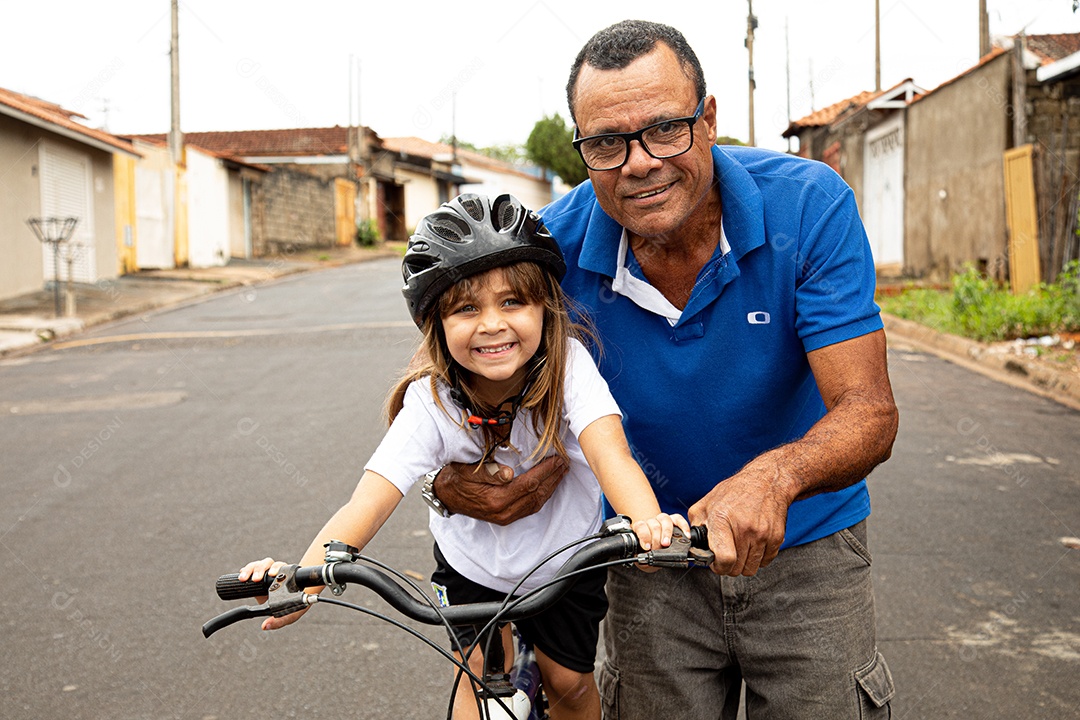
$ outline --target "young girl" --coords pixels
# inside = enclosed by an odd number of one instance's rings
[[[662,514],[646,478],[631,456],[621,425],[620,413],[571,319],[559,283],[566,269],[561,253],[539,218],[507,194],[490,201],[484,196],[461,195],[421,221],[403,260],[404,291],[413,319],[424,334],[425,364],[408,374],[389,396],[390,429],[368,463],[352,497],[315,536],[300,565],[323,563],[323,544],[334,538],[363,549],[410,488],[427,470],[453,461],[508,465],[519,474],[553,451],[569,459],[569,470],[550,499],[537,513],[503,527],[464,516],[430,513],[437,565],[431,584],[448,604],[502,599],[542,559],[568,542],[595,532],[602,522],[601,490],[616,511],[630,516],[644,548],[669,545],[674,522],[688,532],[684,518]],[[551,610],[518,623],[519,632],[534,646],[549,701],[551,718],[600,718],[600,703],[593,675],[599,623],[607,610],[603,570],[584,576]],[[560,556],[530,576],[519,589],[526,592],[551,579],[565,557]],[[458,687],[454,718],[477,717],[471,687]],[[282,566],[269,558],[246,565],[239,577],[258,580]],[[302,613],[264,620],[263,629],[275,629],[294,622]],[[479,628],[455,628],[466,651]],[[480,652],[474,652],[474,671],[480,671]]]

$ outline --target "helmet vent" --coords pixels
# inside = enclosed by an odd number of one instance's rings
[[[469,228],[461,221],[451,216],[442,216],[432,220],[430,227],[432,232],[441,238],[454,243],[463,243],[470,232]]]
[[[478,196],[474,195],[462,195],[459,199],[461,205],[470,216],[475,220],[479,221],[483,219],[484,215],[484,204]]]
[[[505,199],[497,208],[496,213],[498,220],[498,229],[503,230],[512,227],[518,215],[518,205],[509,199]]]

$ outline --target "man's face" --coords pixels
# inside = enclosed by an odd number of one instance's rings
[[[716,137],[716,100],[711,96],[706,99],[703,115],[695,125],[693,146],[685,154],[662,160],[653,158],[635,141],[630,144],[630,153],[626,163],[619,169],[589,172],[598,199],[603,209],[625,228],[642,237],[652,237],[677,232],[701,205],[713,182],[711,149]],[[666,44],[658,43],[654,50],[619,70],[600,70],[586,64],[581,69],[575,90],[575,112],[579,137],[614,132],[631,132],[663,120],[693,115],[698,100],[691,79],[684,73],[674,52]]]

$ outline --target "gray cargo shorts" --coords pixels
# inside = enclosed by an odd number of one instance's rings
[[[772,563],[752,577],[720,577],[704,569],[642,572],[633,568],[610,569],[606,588],[610,606],[604,626],[606,656],[601,671],[600,688],[605,720],[653,719],[675,713],[678,717],[736,719],[742,682],[746,684],[746,709],[749,720],[772,720],[888,718],[894,690],[892,676],[876,646],[874,602],[865,521],[817,541],[783,550]]]

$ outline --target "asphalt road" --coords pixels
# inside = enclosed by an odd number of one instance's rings
[[[212,594],[213,578],[259,556],[295,559],[324,520],[346,499],[383,429],[380,413],[384,393],[412,352],[417,335],[400,300],[398,262],[390,260],[339,268],[216,296],[205,302],[129,320],[82,336],[74,344],[0,362],[0,562],[9,589],[0,595],[4,626],[0,716],[38,718],[224,718],[289,717],[440,718],[451,670],[415,639],[370,617],[331,607],[317,607],[298,625],[275,634],[240,625],[203,640],[201,622],[227,607]],[[893,718],[1080,718],[1080,555],[1060,539],[1080,535],[1080,414],[914,351],[894,347],[889,358],[903,420],[892,460],[872,475],[871,549],[875,556],[880,642],[899,687]],[[426,575],[432,566],[424,505],[410,495],[368,550],[396,567]],[[351,600],[380,608],[381,603],[350,590]]]

